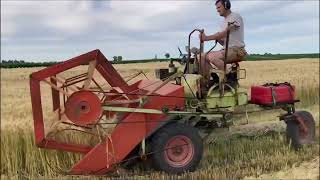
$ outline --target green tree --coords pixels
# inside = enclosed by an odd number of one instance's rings
[[[123,57],[122,59],[122,56],[118,56],[117,59],[117,61],[122,61]]]
[[[167,59],[170,58],[170,54],[169,53],[165,53],[165,56]]]
[[[117,56],[113,56],[113,61],[117,62],[118,61],[118,57]]]

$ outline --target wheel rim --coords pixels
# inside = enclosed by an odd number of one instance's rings
[[[175,136],[170,139],[169,140],[166,144],[165,149],[165,154],[164,152],[165,159],[168,164],[173,167],[182,167],[188,165],[193,158],[194,154],[194,146],[190,138],[187,137],[182,135],[178,135],[180,136]]]
[[[100,99],[93,93],[89,91],[79,91],[74,93],[73,93],[68,99],[65,105],[65,113],[69,120],[78,125],[86,125],[92,123],[96,123],[99,119],[100,116],[102,112],[102,109]]]

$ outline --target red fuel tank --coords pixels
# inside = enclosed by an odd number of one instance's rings
[[[257,86],[251,86],[251,98],[250,102],[254,104],[263,105],[273,106],[279,104],[279,103],[283,104],[284,103],[290,103],[294,102],[295,98],[295,86],[292,85],[288,83],[268,83],[263,85]]]

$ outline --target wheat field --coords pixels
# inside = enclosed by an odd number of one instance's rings
[[[259,130],[259,124],[270,123],[279,128],[271,133],[265,133],[259,136],[259,131],[254,131],[254,135],[250,132],[243,131],[236,127],[230,129],[241,133],[234,133],[227,138],[219,138],[219,134],[212,134],[206,145],[204,157],[197,171],[183,174],[179,176],[166,174],[148,169],[137,168],[132,171],[120,173],[120,179],[129,177],[133,179],[236,179],[248,177],[256,178],[263,174],[271,173],[285,169],[317,157],[319,152],[319,59],[289,59],[291,60],[241,62],[241,68],[245,68],[247,72],[247,78],[240,81],[240,86],[248,89],[250,94],[250,85],[260,85],[269,82],[290,82],[296,86],[297,96],[301,101],[297,105],[297,109],[310,111],[316,120],[317,128],[317,143],[298,152],[292,150],[285,144],[283,136],[284,124],[278,120],[279,111],[251,114],[248,119],[253,125],[251,129]],[[34,144],[33,123],[29,85],[29,74],[43,68],[33,68],[1,69],[1,178],[19,179],[23,178],[62,179],[71,177],[63,175],[59,169],[68,169],[79,159],[81,155],[49,150],[38,149]],[[164,62],[155,63],[119,64],[114,66],[123,77],[128,76],[142,70],[149,79],[155,79],[154,68],[166,68],[168,64]],[[51,93],[50,88],[43,92],[43,101],[49,104]],[[67,73],[74,74],[86,70],[86,67],[79,67]],[[103,178],[101,177],[90,177],[77,176],[76,178],[82,179]],[[49,114],[51,106],[46,106],[43,110]],[[141,75],[132,81],[145,77]],[[309,178],[318,178],[318,174]]]

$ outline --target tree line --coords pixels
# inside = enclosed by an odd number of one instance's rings
[[[276,54],[267,53],[263,54],[251,54],[246,57],[246,60],[250,61],[269,60],[277,60],[288,59],[309,58],[318,58],[319,60],[319,53],[307,54]],[[31,67],[47,67],[56,64],[61,63],[56,61],[44,62],[27,62],[23,60],[1,60],[0,64],[0,68],[10,68]],[[170,55],[169,53],[165,53],[165,58],[159,59],[158,59],[156,54],[155,57],[151,59],[135,60],[123,60],[123,56],[113,56],[113,61],[109,61],[113,64],[121,64],[136,63],[157,62],[170,61]]]

